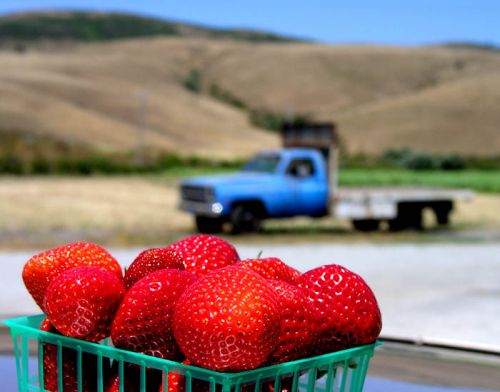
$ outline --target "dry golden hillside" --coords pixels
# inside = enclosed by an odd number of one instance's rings
[[[390,147],[407,146],[438,151],[456,151],[471,154],[491,154],[500,152],[500,55],[486,51],[432,47],[412,48],[358,46],[331,46],[308,43],[254,43],[198,38],[156,38],[63,46],[40,50],[33,49],[22,53],[4,50],[0,54],[0,131],[45,135],[71,143],[81,143],[106,151],[130,151],[142,140],[149,147],[181,153],[223,157],[244,156],[264,147],[278,146],[279,140],[274,134],[251,125],[246,112],[214,98],[207,92],[214,85],[253,108],[260,108],[285,113],[307,113],[320,120],[336,120],[348,151],[378,153]],[[199,71],[203,88],[201,93],[191,92],[182,83],[193,69]],[[139,137],[138,124],[142,124],[143,138]]]

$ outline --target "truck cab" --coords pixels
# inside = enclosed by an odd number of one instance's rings
[[[329,189],[325,162],[320,152],[309,148],[292,148],[288,149],[262,151],[245,165],[238,174],[198,177],[187,179],[181,183],[181,208],[193,214],[199,231],[213,233],[221,231],[223,224],[230,221],[234,232],[249,232],[259,230],[263,219],[268,218],[286,218],[300,215],[318,217],[328,214]]]

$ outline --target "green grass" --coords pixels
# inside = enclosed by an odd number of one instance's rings
[[[483,192],[500,193],[500,170],[481,170],[445,171],[412,171],[401,169],[352,169],[344,168],[340,170],[340,185],[347,186],[358,186],[407,185],[430,186],[436,187],[459,188],[468,188],[477,191]]]
[[[342,168],[340,171],[340,186],[387,186],[391,185],[410,186],[424,186],[454,188],[465,188],[481,192],[500,193],[500,170],[473,170],[451,171],[413,171],[402,169],[358,169]],[[238,170],[233,167],[173,167],[162,172],[162,176],[170,178],[224,174],[234,173]]]

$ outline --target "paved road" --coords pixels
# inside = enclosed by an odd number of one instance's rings
[[[342,264],[363,276],[371,286],[379,299],[384,321],[383,335],[465,344],[500,350],[500,244],[478,244],[399,244],[381,245],[359,244],[340,245],[322,244],[242,245],[237,247],[242,257],[254,257],[262,250],[264,256],[278,256],[302,271],[324,264],[333,263]],[[23,287],[20,276],[22,265],[36,250],[28,252],[18,252],[0,253],[0,284],[2,295],[0,306],[0,315],[24,315],[40,312]],[[128,265],[140,249],[114,249],[110,250],[123,265]]]

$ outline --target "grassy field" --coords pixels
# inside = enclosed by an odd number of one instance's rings
[[[166,244],[194,232],[193,222],[190,216],[177,209],[178,201],[177,185],[181,172],[171,173],[159,176],[68,177],[0,177],[0,248],[35,248],[51,246],[67,242],[86,239],[103,244],[122,245]],[[383,232],[368,235],[354,232],[348,222],[328,218],[317,220],[305,218],[274,221],[266,223],[265,235],[255,235],[238,239],[238,241],[383,241],[426,241],[435,239],[433,230],[424,235],[417,233],[393,233]],[[490,194],[478,194],[473,201],[458,203],[452,217],[452,229],[498,230],[500,226],[500,195]],[[431,228],[434,220],[423,219]],[[193,171],[181,174],[197,174]]]
[[[466,188],[481,192],[500,193],[500,172],[496,170],[485,170],[481,171],[477,170],[449,171],[415,171],[392,169],[340,169],[340,184],[347,186],[364,186],[371,185],[375,186],[392,185],[413,185],[454,188]]]

